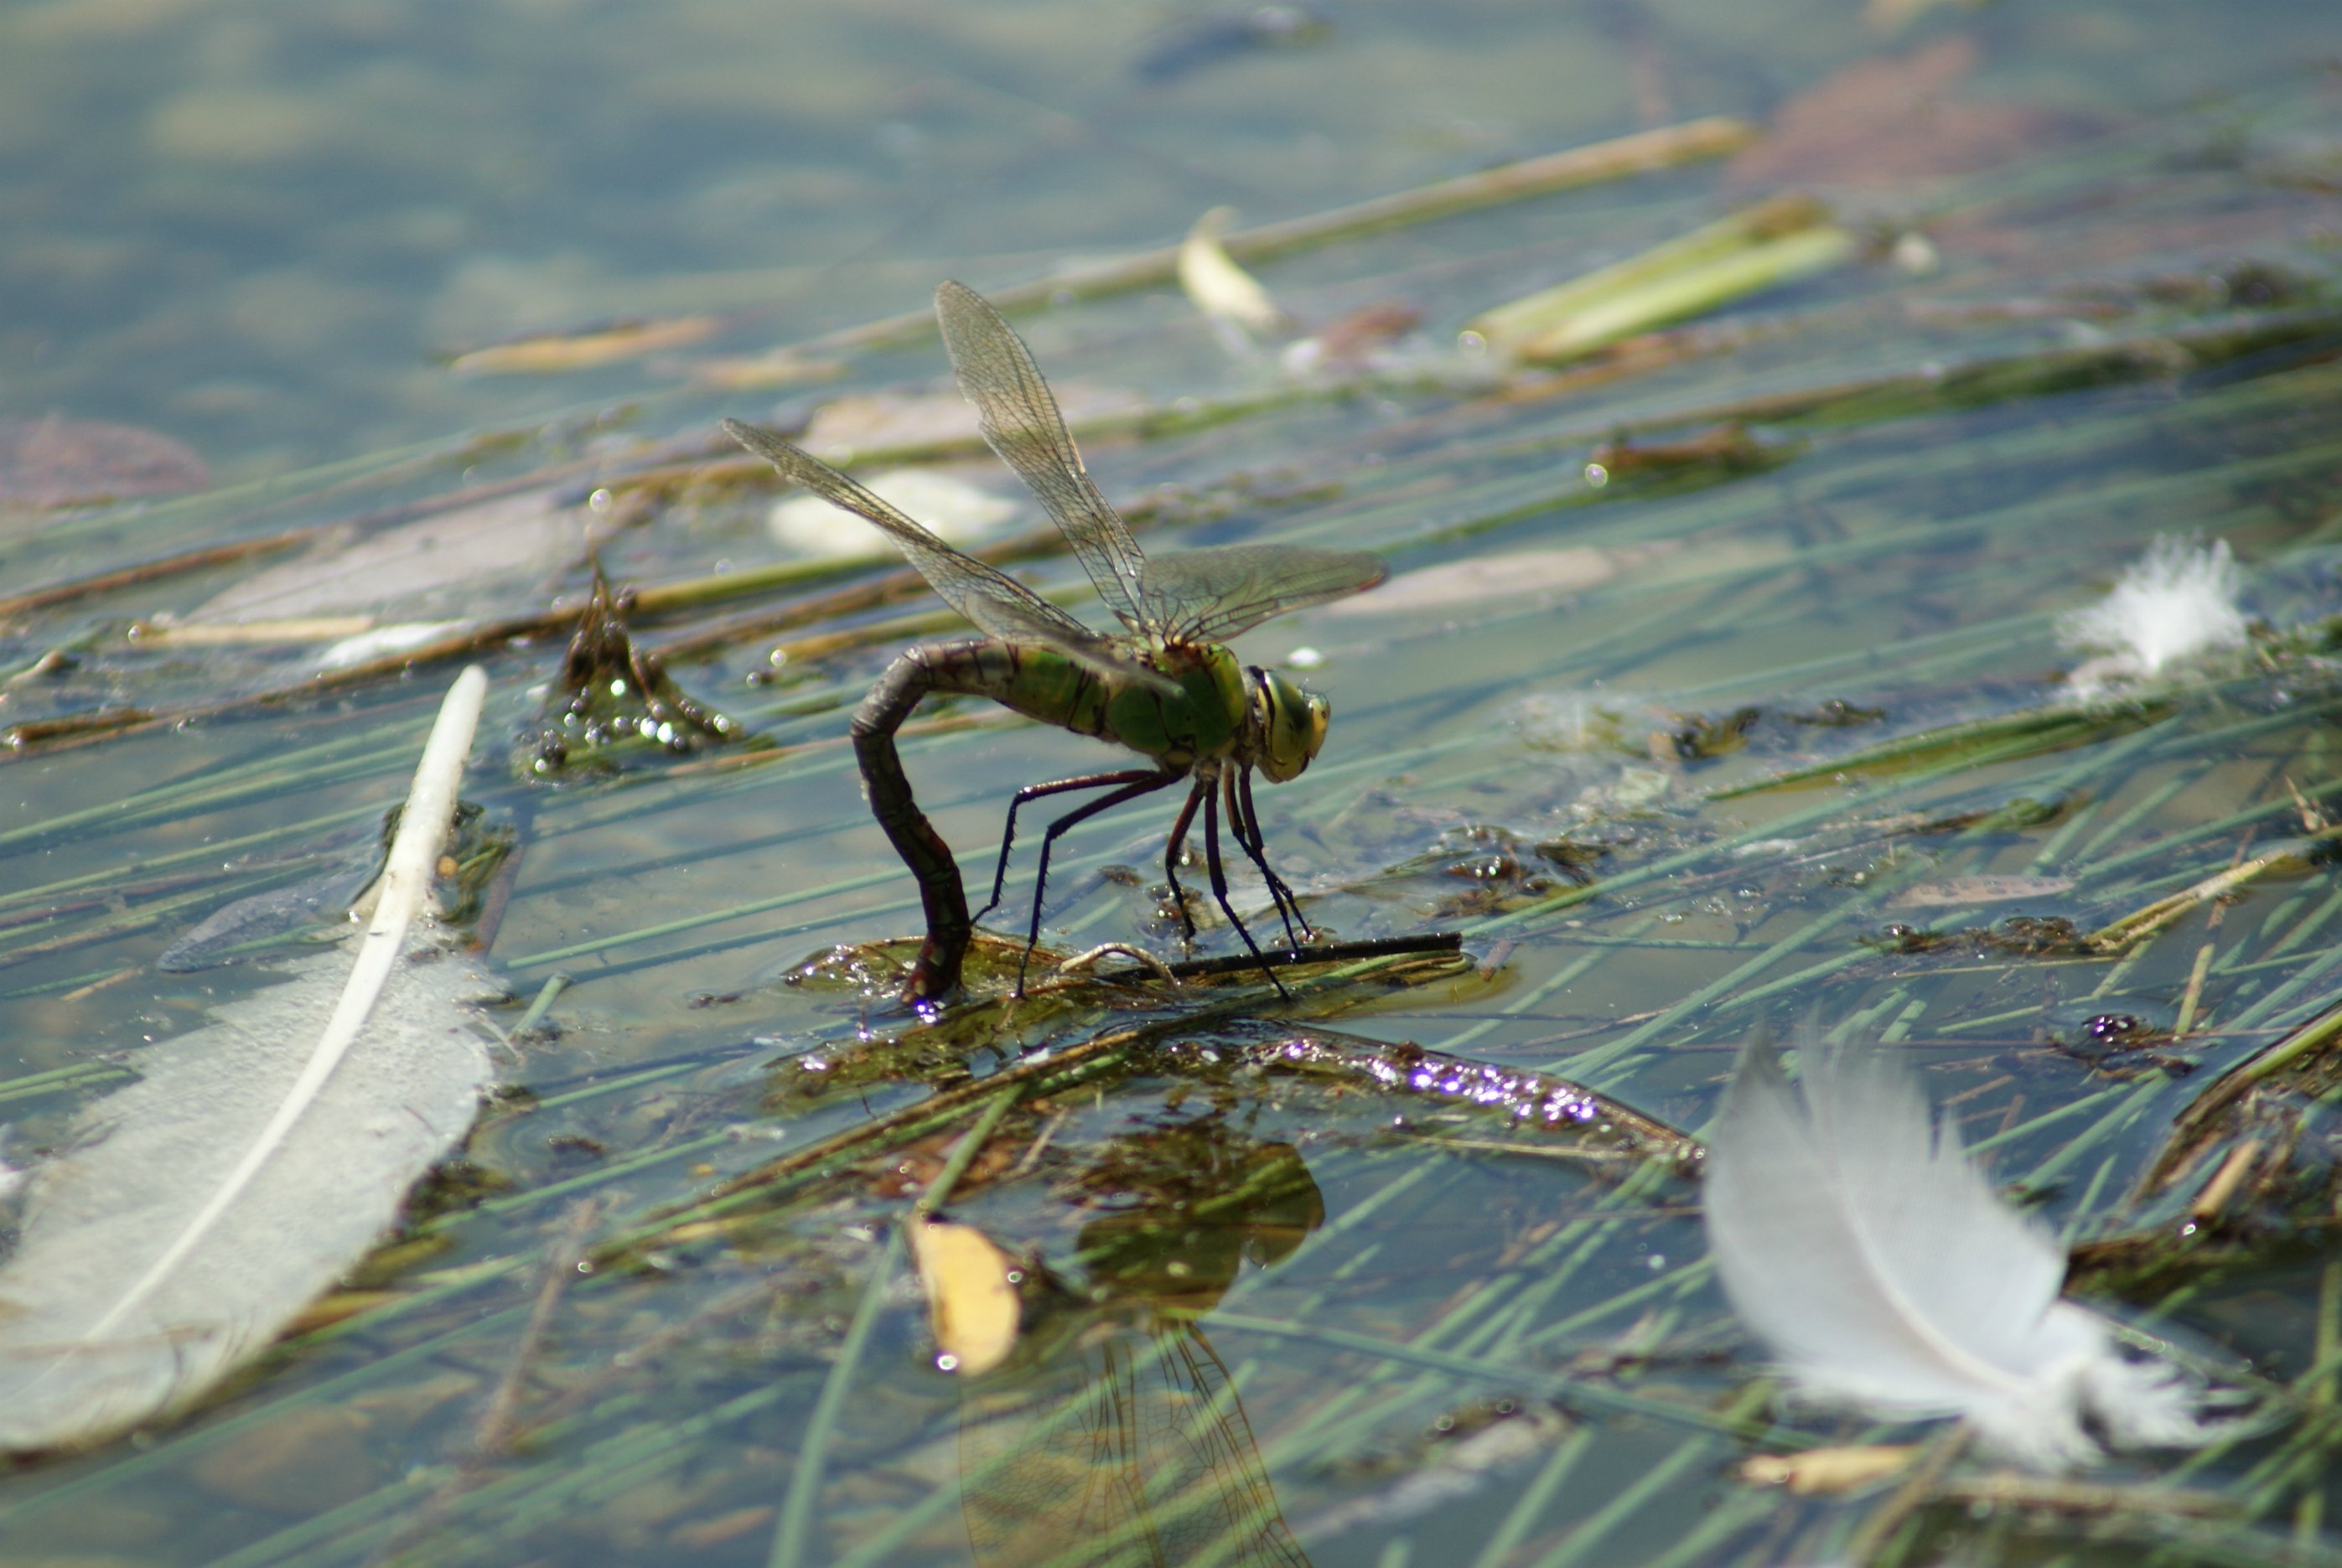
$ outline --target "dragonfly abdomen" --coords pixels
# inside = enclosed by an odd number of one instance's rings
[[[986,696],[1035,721],[1094,737],[1116,739],[1108,714],[1113,696],[1106,681],[1073,660],[1046,648],[982,638],[924,645],[908,651],[903,658],[916,661],[927,671],[926,690]]]

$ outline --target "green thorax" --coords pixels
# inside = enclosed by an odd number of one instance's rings
[[[1243,673],[1233,653],[1218,644],[1173,650],[1165,659],[1164,672],[1181,684],[1178,693],[1166,694],[1094,672],[1046,647],[995,644],[985,649],[983,689],[996,701],[1036,721],[1115,742],[1166,764],[1180,766],[1234,753],[1247,707]]]

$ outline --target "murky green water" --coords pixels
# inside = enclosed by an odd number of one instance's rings
[[[325,681],[328,648],[385,622],[472,640],[495,684],[465,795],[515,846],[479,916],[486,967],[523,1001],[564,974],[548,1022],[499,1054],[500,1095],[406,1232],[246,1375],[139,1439],[0,1473],[0,1563],[483,1563],[1646,1564],[1838,1558],[1893,1491],[1799,1499],[1737,1478],[1742,1458],[1879,1435],[1851,1418],[1777,1408],[1710,1273],[1680,1134],[1706,1124],[1738,1042],[1761,1027],[1897,1045],[1992,1163],[2077,1243],[2077,1290],[2257,1375],[2269,1427],[2196,1463],[2134,1456],[2092,1478],[2216,1493],[2208,1516],[2117,1501],[1971,1503],[1967,1463],[1877,1542],[1874,1559],[2319,1561],[2335,1550],[2324,1471],[2342,1280],[2332,1254],[2332,1069],[2313,1054],[2197,1124],[2207,1085],[2332,1010],[2341,900],[2318,835],[2337,797],[2342,125],[2322,7],[1736,7],[1345,6],[1294,38],[1200,8],[278,5],[50,0],[0,16],[0,420],[116,421],[186,444],[213,487],[109,507],[0,511],[0,594],[278,534],[266,550],[7,611],[0,832],[0,1157],[26,1164],[158,1041],[269,981],[265,964],[161,968],[165,952],[232,900],[363,870],[457,658]],[[883,983],[920,924],[915,890],[868,816],[844,738],[849,711],[896,648],[945,629],[921,590],[856,598],[869,568],[639,613],[639,641],[750,740],[538,761],[590,546],[621,588],[741,576],[780,561],[766,479],[713,438],[719,414],[796,425],[1009,495],[1006,472],[910,422],[848,427],[836,400],[941,388],[934,338],[816,342],[779,378],[765,351],[921,308],[941,277],[1006,291],[1067,265],[1162,246],[1216,204],[1267,223],[1713,113],[1774,124],[1747,152],[1307,247],[1254,268],[1305,331],[1393,302],[1420,325],[1325,375],[1226,345],[1166,284],[1016,315],[1067,407],[1146,411],[1084,444],[1148,548],[1268,539],[1382,550],[1390,585],[1252,632],[1239,648],[1332,697],[1332,738],[1306,777],[1260,796],[1271,852],[1317,924],[1346,942],[1457,931],[1469,962],[1185,989],[1076,986],[1007,1006],[1008,945],[980,953],[975,1001],[923,1026]],[[1818,191],[1867,243],[1859,260],[1586,365],[1517,368],[1450,346],[1476,315],[1787,189]],[[2227,541],[2260,636],[2078,706],[2057,618],[2098,599],[2159,534]],[[1021,1263],[1026,1336],[1007,1366],[976,1380],[944,1372],[900,1234],[959,1134],[1014,1088],[947,1208]],[[1095,744],[967,704],[904,746],[921,798],[980,891],[1015,788],[1114,764]],[[1156,885],[1167,805],[1076,828],[1053,869],[1045,941],[1179,950]],[[621,319],[672,329],[641,353],[533,375],[458,370],[451,355]],[[2246,877],[2127,947],[2089,934],[2235,865]],[[1096,621],[1073,562],[1045,552],[1014,568]],[[997,931],[1018,930],[1031,894],[1030,830]]]

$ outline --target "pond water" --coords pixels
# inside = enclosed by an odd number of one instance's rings
[[[0,15],[0,1160],[25,1167],[96,1142],[144,1053],[266,991],[365,877],[442,694],[467,660],[491,681],[457,858],[499,1043],[482,1119],[388,1239],[245,1371],[132,1437],[0,1470],[0,1563],[1650,1564],[1848,1560],[2323,1562],[2342,1312],[2333,1063],[2342,917],[2330,857],[2342,670],[2342,98],[2327,5],[1807,4],[806,6],[39,0]],[[1033,884],[1031,819],[960,1002],[924,1015],[894,1000],[921,905],[864,801],[846,725],[893,654],[959,624],[888,564],[800,561],[774,477],[717,434],[724,414],[784,427],[890,494],[923,481],[976,506],[1019,578],[1098,625],[1086,578],[962,414],[926,308],[946,276],[1003,302],[1146,550],[1269,541],[1381,552],[1390,582],[1245,633],[1238,653],[1331,698],[1323,754],[1258,803],[1269,858],[1346,964],[1189,980],[1056,978],[1010,997]],[[1911,1482],[1807,1497],[1750,1480],[1748,1458],[1932,1435],[1785,1401],[1709,1265],[1695,1148],[1747,1038],[1890,1048],[2015,1196],[2075,1248],[2071,1290],[2251,1399],[2263,1419],[2195,1454],[2128,1453],[2068,1485],[1942,1450]],[[1765,203],[1817,256],[1573,356],[1505,337],[1486,313]],[[918,796],[980,894],[1018,787],[1127,763],[1093,742],[966,701],[922,712],[902,747]],[[1190,953],[1163,884],[1160,797],[1078,824],[1057,845],[1041,931],[1051,958],[1110,943],[1170,961],[1243,952],[1207,897]],[[1206,319],[1174,283],[1166,250],[1213,206],[1266,226],[1645,133],[1677,154],[1233,245],[1287,319],[1249,331]],[[971,1376],[928,1298],[943,1249],[1020,1275],[1006,1363]],[[666,684],[646,723],[624,655],[564,674],[597,563]],[[2186,653],[2147,561],[2197,583]],[[1231,902],[1266,940],[1269,891],[1238,864]],[[1366,947],[1450,932],[1461,957]]]

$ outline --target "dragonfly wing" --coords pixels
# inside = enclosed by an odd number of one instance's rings
[[[963,285],[947,280],[936,289],[936,306],[941,332],[961,390],[978,411],[981,432],[989,445],[1042,500],[1108,606],[1132,632],[1149,635],[1157,630],[1145,620],[1140,585],[1145,562],[1126,525],[1090,479],[1049,387],[1022,342],[994,306]]]
[[[1141,598],[1148,622],[1171,642],[1188,644],[1223,642],[1275,615],[1367,589],[1383,581],[1388,569],[1373,553],[1266,544],[1214,547],[1165,554],[1145,562]]]
[[[960,1455],[963,1513],[979,1568],[1017,1568],[1035,1563],[1079,1563],[1086,1568],[1173,1568],[1208,1562],[1234,1568],[1308,1568],[1308,1562],[1286,1524],[1240,1403],[1216,1354],[1199,1332],[1191,1327],[1122,1331],[1076,1353],[1072,1363],[1012,1393],[1001,1382],[963,1387]]]
[[[726,418],[723,429],[743,446],[769,461],[784,477],[866,520],[886,534],[942,598],[984,633],[1007,642],[1044,644],[1112,679],[1138,681],[1163,693],[1177,689],[1175,682],[1123,654],[1118,647],[1019,583],[956,548],[858,483],[768,430]]]

